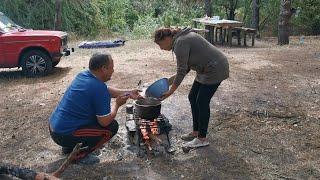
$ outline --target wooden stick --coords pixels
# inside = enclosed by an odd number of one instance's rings
[[[35,178],[35,180],[60,180],[60,179],[52,175],[46,173],[40,172],[39,174],[38,172]]]
[[[161,139],[152,134],[149,134],[149,137],[154,140],[155,140],[158,145],[163,145],[163,143]]]
[[[74,148],[73,150],[64,162],[54,173],[50,174],[49,174],[42,172],[36,172],[33,170],[7,165],[0,165],[0,174],[6,174],[10,175],[24,179],[46,180],[59,180],[59,178],[72,161],[74,161],[77,154],[87,148],[81,148],[82,144],[83,143],[78,143]]]
[[[81,150],[82,143],[78,143],[74,148],[72,152],[70,153],[68,157],[58,169],[59,170],[57,170],[53,173],[51,174],[55,177],[60,177],[60,176],[71,163],[73,161],[74,161],[76,156],[82,149]]]
[[[152,151],[153,150],[151,144],[150,140],[145,140],[145,144],[146,144],[149,151]]]

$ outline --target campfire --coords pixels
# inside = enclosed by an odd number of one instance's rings
[[[161,113],[157,118],[149,120],[150,119],[143,119],[138,116],[133,105],[130,104],[126,106],[126,127],[128,131],[130,141],[133,145],[137,145],[140,149],[145,148],[148,154],[154,152],[159,146],[163,146],[165,148],[166,152],[170,153],[175,152],[171,146],[169,135],[169,131],[171,130],[172,126],[167,118]],[[166,138],[168,143],[164,143],[163,140],[162,135],[165,135]]]

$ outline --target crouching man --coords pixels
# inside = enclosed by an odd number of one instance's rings
[[[78,74],[66,91],[50,118],[50,134],[54,142],[62,147],[62,150],[64,154],[70,153],[75,145],[81,142],[83,147],[90,147],[85,151],[80,153],[75,160],[78,160],[85,157],[90,153],[100,148],[116,134],[118,130],[118,124],[115,118],[119,107],[126,103],[128,98],[136,99],[140,97],[137,89],[133,90],[122,90],[111,87],[105,84],[106,81],[110,80],[114,70],[114,65],[113,60],[110,54],[103,54],[99,53],[94,55],[90,58],[89,65],[89,69]],[[111,105],[111,98],[116,98],[115,103],[112,107]]]

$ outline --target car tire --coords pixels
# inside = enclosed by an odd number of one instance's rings
[[[52,62],[52,67],[55,67],[59,64],[60,60],[58,61]]]
[[[40,50],[30,50],[32,51],[28,51],[22,55],[21,64],[23,73],[27,76],[29,77],[33,77],[47,75],[52,69],[52,65],[53,65],[50,57],[44,52]]]

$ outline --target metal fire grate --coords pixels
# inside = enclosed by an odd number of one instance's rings
[[[153,151],[155,146],[155,145],[159,145],[164,146],[167,152],[171,153],[173,152],[173,148],[171,148],[171,145],[169,136],[169,132],[172,128],[172,125],[170,123],[168,118],[167,118],[162,114],[161,114],[155,119],[149,120],[145,119],[141,119],[135,112],[133,105],[130,104],[126,106],[126,126],[131,144],[141,147],[145,146],[147,151]],[[167,139],[167,144],[163,143],[161,137],[159,136],[165,134]]]

